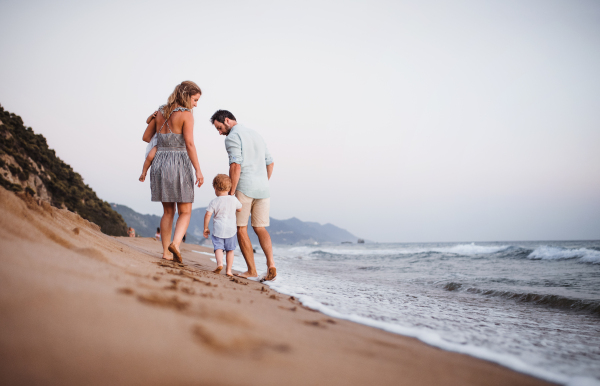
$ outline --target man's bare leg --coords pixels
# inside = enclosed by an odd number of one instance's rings
[[[171,242],[172,226],[174,217],[175,209],[175,203],[169,203],[163,202],[162,205],[163,205],[164,213],[161,219],[160,225],[161,227],[161,239],[163,247],[163,258],[169,260],[173,260],[173,254],[167,249]]]
[[[267,274],[265,278],[266,281],[273,280],[276,276],[276,271],[273,256],[271,239],[269,234],[265,227],[252,227],[257,235],[262,249],[265,254],[267,261],[267,268],[268,266]]]
[[[248,270],[241,274],[236,274],[236,276],[247,278],[250,277],[257,277],[258,275],[256,270],[253,251],[251,242],[249,236],[247,232],[247,226],[237,226],[238,232],[237,231],[238,243],[240,248],[247,265]]]

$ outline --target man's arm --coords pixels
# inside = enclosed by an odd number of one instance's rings
[[[268,179],[270,180],[273,170],[274,164],[274,162],[271,162],[270,164],[266,166],[267,170]]]
[[[225,140],[225,144],[226,148],[229,158],[230,169],[229,170],[229,176],[232,181],[232,186],[229,194],[234,196],[240,178],[241,172],[241,164],[243,163],[242,150],[242,146],[241,139],[237,133],[230,133]]]
[[[232,181],[232,186],[229,195],[235,195],[235,192],[240,178],[241,170],[241,165],[236,163],[230,163],[229,175]]]

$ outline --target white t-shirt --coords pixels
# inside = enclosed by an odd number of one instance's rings
[[[214,229],[213,233],[214,237],[227,238],[233,237],[237,233],[236,218],[236,209],[242,209],[242,204],[235,196],[227,195],[225,196],[218,196],[210,202],[207,208],[207,212],[214,213]]]

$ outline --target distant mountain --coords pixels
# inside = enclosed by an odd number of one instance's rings
[[[0,106],[0,186],[15,192],[23,192],[39,200],[47,201],[52,205],[59,208],[65,208],[78,214],[85,219],[98,225],[104,233],[115,236],[126,236],[127,228],[123,219],[117,212],[113,211],[108,203],[100,199],[92,189],[84,183],[81,175],[75,172],[73,168],[56,156],[55,151],[48,147],[45,137],[40,134],[35,134],[31,127],[25,127],[22,119],[17,115],[10,113]]]
[[[270,218],[270,225],[268,229],[274,244],[326,243],[338,243],[346,241],[356,242],[358,238],[347,231],[329,223],[324,225],[314,222],[304,222],[296,218],[281,220]],[[139,235],[146,237],[153,237],[160,224],[161,216],[140,214],[126,206],[112,203],[112,208],[124,218],[128,226],[133,227]],[[202,244],[205,240],[203,236],[203,226],[206,208],[193,209],[186,240],[191,243]],[[253,244],[258,245],[258,238],[249,224],[249,234]],[[208,228],[213,231],[212,217]]]

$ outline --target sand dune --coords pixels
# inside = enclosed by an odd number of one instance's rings
[[[182,247],[184,265],[162,261],[160,242],[145,238],[115,238],[102,234],[97,226],[66,210],[61,210],[0,188],[0,383],[10,385],[32,384],[57,385],[192,385],[539,385],[547,383],[484,361],[430,347],[418,341],[342,320],[336,320],[305,308],[294,299],[277,293],[258,283],[211,273],[214,268],[209,256],[192,252],[212,250],[187,244]]]

